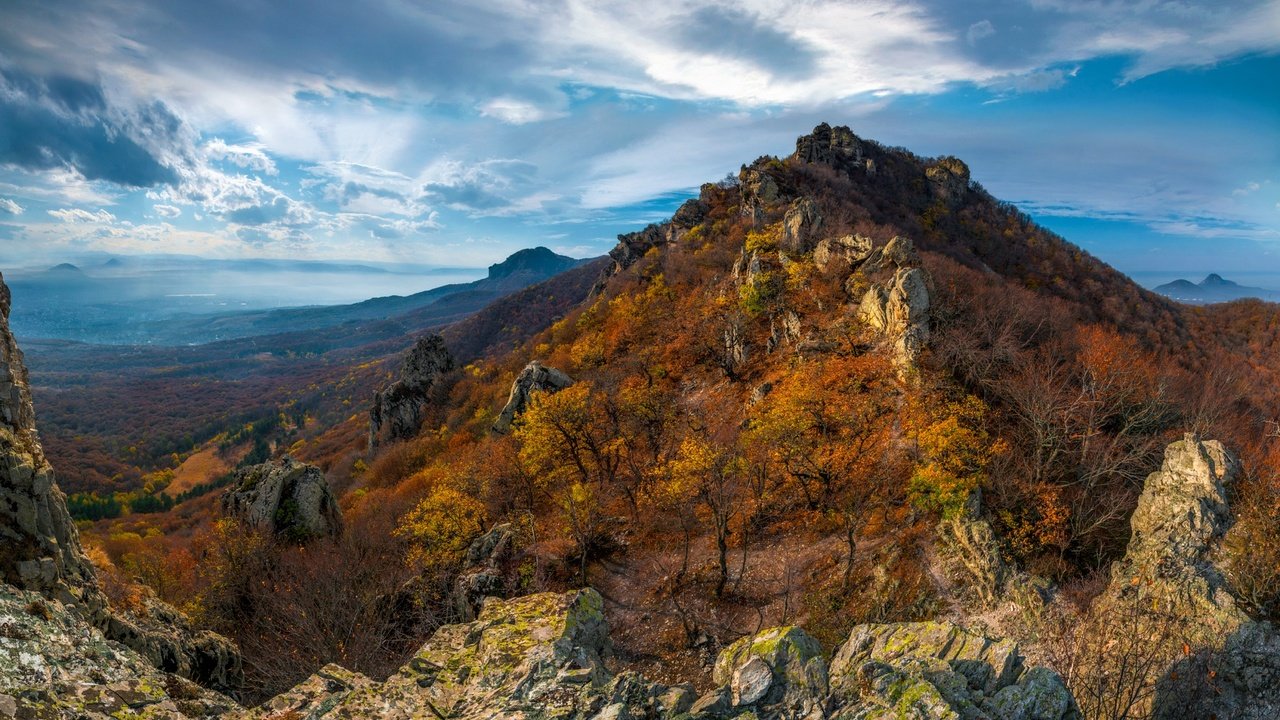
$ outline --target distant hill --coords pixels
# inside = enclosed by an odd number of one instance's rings
[[[73,264],[69,263],[62,263],[50,268],[47,272],[48,274],[66,276],[82,276],[83,274],[80,268]]]
[[[501,262],[490,266],[487,277],[471,282],[446,285],[410,295],[380,297],[349,305],[288,308],[169,319],[151,324],[147,329],[154,342],[162,344],[201,343],[284,333],[298,333],[362,321],[387,319],[411,313],[425,326],[453,321],[479,310],[498,298],[540,282],[588,261],[559,255],[544,247],[519,250]]]
[[[1246,286],[1226,279],[1215,273],[1209,275],[1198,284],[1184,279],[1181,279],[1155,287],[1154,291],[1175,300],[1190,304],[1208,304],[1226,302],[1248,298],[1253,298],[1273,302],[1280,302],[1280,291]]]

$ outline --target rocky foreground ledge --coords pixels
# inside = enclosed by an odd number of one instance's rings
[[[485,718],[637,720],[644,718],[788,718],[857,720],[883,718],[988,718],[992,720],[1074,720],[1081,715],[1058,675],[1044,668],[1027,668],[1015,643],[982,637],[944,622],[858,626],[828,666],[821,645],[797,627],[777,627],[742,639],[720,653],[713,676],[720,687],[700,697],[689,685],[664,686],[629,672],[613,674],[605,666],[612,649],[600,594],[591,590],[488,601],[476,622],[443,627],[393,676],[381,683],[335,665],[327,666],[297,687],[250,711],[239,707],[229,699],[154,668],[137,653],[104,637],[58,603],[7,587],[0,591],[0,718],[191,718],[222,717],[258,720],[341,718]]]

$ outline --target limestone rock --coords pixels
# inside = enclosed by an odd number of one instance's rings
[[[712,677],[717,684],[729,686],[733,706],[755,705],[789,717],[802,717],[820,707],[827,693],[827,668],[822,648],[816,640],[797,627],[787,626],[765,630],[755,635],[742,638],[718,654]]]
[[[759,227],[776,207],[783,203],[786,195],[775,176],[776,160],[772,158],[761,158],[748,167],[743,167],[739,174],[739,185],[742,197],[742,214],[751,219],[754,226]]]
[[[67,511],[64,497],[55,484],[53,469],[46,460],[39,440],[23,356],[9,328],[8,320],[10,308],[9,290],[0,276],[0,579],[18,587],[60,596],[65,601],[83,603],[89,611],[98,611],[106,604],[97,589],[95,574],[80,545],[78,533]]]
[[[838,718],[989,718],[994,719],[1082,720],[1078,707],[1060,678],[1047,668],[1025,669],[1023,657],[1014,642],[980,636],[948,623],[926,622],[857,626],[831,663],[832,704],[840,709],[831,717]]]
[[[146,589],[139,609],[131,612],[113,612],[108,620],[105,632],[107,637],[124,645],[142,655],[158,670],[190,679],[205,687],[225,693],[236,693],[243,683],[242,660],[238,650],[229,639],[211,632],[195,630],[185,614],[162,602]]]
[[[1132,535],[1124,558],[1113,567],[1111,584],[1105,599],[1122,599],[1139,590],[1151,598],[1204,626],[1211,623],[1225,634],[1249,618],[1238,608],[1220,571],[1212,562],[1211,551],[1231,523],[1226,488],[1235,482],[1240,472],[1238,460],[1217,441],[1204,441],[1189,433],[1182,440],[1168,445],[1161,469],[1147,477],[1131,521]]]
[[[861,140],[846,126],[832,127],[826,123],[822,123],[815,127],[811,134],[799,137],[796,142],[795,158],[806,163],[821,163],[839,167],[860,165],[863,161],[863,146]]]
[[[524,368],[513,383],[508,400],[493,427],[494,431],[504,433],[508,431],[517,416],[524,412],[534,392],[548,392],[553,393],[571,386],[574,381],[566,374],[555,368],[543,365],[540,361],[533,360]]]
[[[802,198],[791,205],[784,216],[780,244],[781,249],[785,252],[797,254],[808,252],[812,247],[815,234],[822,226],[823,219],[815,203],[810,198]]]
[[[277,717],[280,711],[290,711],[298,717],[446,717],[464,720],[487,718],[591,717],[607,706],[621,702],[625,706],[612,712],[638,710],[644,718],[667,688],[645,684],[633,675],[626,683],[611,678],[602,661],[611,651],[600,595],[590,589],[564,594],[540,594],[507,601],[490,600],[475,622],[441,627],[399,671],[381,684],[331,666],[291,691],[277,710],[274,700],[244,715],[245,719]],[[647,707],[634,706],[641,695]]]
[[[106,637],[86,621],[79,611],[35,592],[0,584],[0,717],[23,717],[65,720],[101,720],[124,717],[189,718],[218,717],[241,709],[231,700],[174,674],[158,670],[139,653]]]
[[[469,545],[464,565],[455,582],[452,598],[454,609],[460,619],[467,621],[474,620],[488,597],[505,597],[506,584],[502,563],[513,553],[514,533],[511,525],[504,522],[478,538]]]
[[[1171,664],[1158,682],[1150,711],[1159,720],[1193,717],[1237,718],[1245,720],[1280,717],[1280,635],[1270,623],[1253,622],[1237,604],[1232,590],[1214,561],[1214,551],[1231,522],[1227,492],[1240,476],[1240,463],[1222,444],[1189,434],[1168,446],[1161,469],[1148,476],[1131,521],[1132,535],[1124,558],[1113,566],[1111,583],[1095,605],[1097,614],[1138,613],[1130,632],[1149,632]],[[1193,651],[1189,656],[1182,647],[1185,642]]]
[[[968,190],[970,179],[970,172],[968,166],[962,161],[954,157],[942,157],[926,168],[926,176],[930,182],[933,195],[953,207],[962,202]]]
[[[375,394],[370,413],[369,446],[371,451],[384,442],[403,440],[416,436],[420,430],[428,402],[428,393],[441,376],[454,368],[454,360],[440,335],[431,334],[420,337],[406,357],[397,380]]]
[[[858,235],[847,235],[839,238],[825,238],[818,243],[814,250],[813,258],[816,266],[823,271],[834,265],[848,267],[855,266],[870,257],[874,249],[872,241],[868,238]]]
[[[322,471],[314,466],[297,462],[287,457],[277,462],[270,462],[237,470],[232,486],[222,497],[223,514],[239,518],[251,526],[299,541],[320,536],[332,536],[342,533],[342,516],[336,500]]]
[[[891,339],[894,344],[896,361],[903,366],[911,365],[929,339],[931,320],[928,282],[924,270],[918,267],[906,268],[900,267],[887,285],[873,284],[864,295],[859,307],[859,316],[872,328]]]
[[[589,294],[594,296],[602,292],[609,278],[626,269],[645,256],[650,250],[677,242],[688,229],[670,221],[657,224],[652,224],[640,231],[616,236],[619,242],[608,253],[614,263],[606,269]]]

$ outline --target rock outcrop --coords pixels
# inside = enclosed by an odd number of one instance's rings
[[[533,360],[524,368],[513,383],[508,400],[491,429],[502,434],[509,431],[514,421],[528,406],[531,396],[538,392],[549,392],[553,393],[571,386],[574,381],[566,374],[555,368],[543,365],[540,361]]]
[[[509,718],[572,718],[581,720],[767,718],[787,719],[966,718],[993,720],[1080,720],[1077,706],[1057,675],[1043,668],[1027,669],[1016,644],[972,634],[950,624],[928,623],[858,626],[828,668],[822,647],[796,627],[772,628],[736,641],[718,655],[712,676],[718,687],[698,698],[688,685],[665,686],[629,672],[612,675],[603,664],[612,652],[601,597],[593,590],[486,601],[477,621],[441,628],[400,671],[382,683],[333,665],[243,717],[266,719],[288,712],[312,719],[363,717]]]
[[[1270,623],[1253,622],[1241,608],[1215,559],[1214,552],[1230,525],[1229,490],[1241,475],[1239,461],[1220,443],[1189,434],[1167,447],[1161,469],[1148,477],[1131,521],[1132,535],[1124,558],[1113,566],[1111,583],[1096,605],[1094,613],[1128,618],[1125,631],[1143,637],[1150,654],[1167,662],[1150,708],[1153,717],[1163,720],[1191,717],[1212,717],[1251,720],[1280,717],[1280,635]]]
[[[454,360],[440,335],[430,334],[419,338],[406,357],[397,380],[375,394],[370,413],[369,446],[371,451],[383,443],[408,439],[418,435],[429,400],[429,392],[442,375],[454,369]]]
[[[95,574],[80,545],[78,534],[66,508],[64,497],[55,484],[53,469],[46,460],[39,440],[23,356],[9,328],[10,293],[0,276],[0,579],[17,587],[41,592],[65,602],[82,604],[91,612],[99,611],[106,603],[97,590]]]
[[[857,626],[832,661],[830,679],[833,699],[846,699],[847,704],[829,717],[852,720],[903,718],[981,718],[1017,720],[1083,720],[1077,705],[1059,676],[1047,668],[1027,668],[1016,643],[980,636],[948,623],[925,622],[884,625]]]
[[[39,594],[0,583],[0,717],[35,718],[65,720],[105,720],[109,718],[198,718],[219,716],[240,710],[234,701],[175,674],[162,671],[140,653],[109,638],[88,622],[77,609]]]
[[[237,470],[231,487],[222,497],[223,514],[238,518],[249,525],[295,541],[303,541],[314,537],[339,535],[342,530],[342,516],[336,499],[322,471],[317,467],[286,458]]]
[[[908,238],[894,237],[884,248],[872,253],[863,265],[862,272],[869,274],[889,267],[896,268],[891,279],[883,283],[873,283],[863,296],[859,308],[859,315],[869,326],[893,341],[896,361],[903,367],[910,366],[928,341],[931,328],[930,297],[927,273],[917,265],[919,261],[911,242]]]
[[[785,252],[795,254],[805,253],[812,249],[815,242],[816,234],[821,228],[823,221],[822,216],[813,200],[806,197],[800,199],[793,203],[784,216],[780,244],[781,249]]]
[[[513,555],[515,534],[509,522],[497,526],[475,540],[469,545],[463,567],[456,578],[452,595],[452,605],[459,618],[465,621],[471,621],[477,617],[487,597],[506,597],[507,584],[502,565]]]
[[[820,270],[825,271],[834,266],[838,265],[844,269],[850,269],[860,264],[871,257],[874,247],[871,239],[858,235],[847,235],[839,238],[826,238],[818,242],[813,253],[813,259],[815,264]]]

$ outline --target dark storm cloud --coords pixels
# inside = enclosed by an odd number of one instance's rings
[[[181,121],[162,103],[157,102],[128,113],[119,112],[109,106],[102,88],[94,83],[64,76],[40,77],[10,68],[0,70],[0,164],[17,166],[29,170],[72,168],[89,180],[104,180],[131,187],[147,187],[177,181],[175,171],[161,161],[153,150],[143,146],[135,137],[148,137],[152,142],[174,138],[181,128]]]
[[[763,24],[754,16],[740,10],[724,7],[708,6],[674,20],[671,29],[674,36],[688,49],[709,52],[749,62],[777,77],[795,78],[809,76],[817,67],[818,53],[794,37]]]

